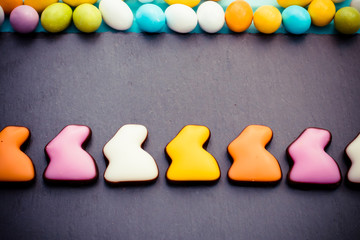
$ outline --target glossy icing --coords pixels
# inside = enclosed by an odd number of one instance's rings
[[[341,176],[339,168],[334,159],[326,153],[324,149],[331,141],[331,134],[328,130],[317,128],[308,128],[288,147],[287,152],[294,164],[291,169],[288,176],[290,182],[302,184],[320,184],[331,185],[339,183],[341,180]]]
[[[25,182],[33,180],[35,176],[35,170],[33,164],[31,160],[20,148],[26,141],[30,137],[30,132],[27,128],[19,126],[8,126],[3,129],[0,133],[0,181],[5,182]]]
[[[111,140],[107,142],[103,149],[103,152],[109,163],[104,175],[105,180],[112,183],[126,182],[149,181],[155,180],[158,176],[158,169],[155,161],[151,155],[141,148],[141,146],[146,139],[148,132],[145,126],[134,124],[127,124],[120,128]]]
[[[348,180],[353,183],[360,183],[360,134],[346,147],[345,151],[351,162],[351,166],[347,175]]]
[[[188,125],[183,128],[173,140],[166,146],[165,151],[172,161],[167,171],[166,177],[169,181],[217,181],[220,177],[220,170],[216,159],[202,147],[206,143],[210,136],[210,131],[206,126],[192,125]]]
[[[250,125],[245,128],[236,139],[231,142],[228,147],[228,151],[234,161],[228,172],[229,179],[241,182],[275,182],[281,180],[282,175],[280,165],[275,157],[264,148],[271,141],[273,133],[269,127],[260,125]]]
[[[95,162],[91,155],[84,150],[82,146],[86,140],[90,137],[91,131],[89,127],[80,125],[67,125],[45,148],[46,153],[48,156],[50,161],[44,173],[44,179],[52,181],[85,181],[83,182],[94,180],[97,178],[97,167]]]

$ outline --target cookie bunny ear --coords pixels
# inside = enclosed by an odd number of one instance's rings
[[[0,181],[5,182],[27,182],[32,181],[35,177],[35,170],[33,164],[31,160],[25,153],[21,151],[20,146],[30,137],[30,132],[27,128],[19,126],[9,126],[0,131]]]
[[[0,137],[0,138],[5,140],[8,142],[14,142],[12,143],[17,144],[20,146],[28,139],[30,135],[30,131],[26,127],[12,126],[7,126],[9,127],[5,127],[1,132],[2,133]]]

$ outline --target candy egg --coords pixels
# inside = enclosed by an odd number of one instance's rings
[[[17,7],[11,12],[10,17],[10,23],[12,27],[16,32],[23,33],[28,33],[33,32],[36,28],[38,24],[39,20],[39,16],[35,9],[29,6],[23,5]]]
[[[313,0],[310,4],[308,8],[308,11],[310,15],[311,19],[313,25],[321,27],[328,25],[332,20],[334,17],[336,11],[335,4],[330,0]]]
[[[165,15],[162,9],[156,5],[152,4],[143,4],[137,11],[135,17],[136,15],[136,21],[140,29],[145,32],[152,33],[160,32],[163,28],[165,24]]]
[[[360,28],[360,13],[355,8],[351,7],[345,7],[338,10],[335,15],[334,21],[336,30],[344,34],[353,34],[357,32]]]
[[[43,1],[35,0],[24,0],[24,5],[27,5],[32,7],[39,13],[40,13],[48,6],[54,3],[56,3],[59,1],[57,0],[41,0]]]
[[[74,10],[73,17],[73,21],[76,28],[82,32],[87,33],[95,32],[100,26],[102,21],[102,16],[100,11],[98,8],[91,4],[86,3],[80,5]]]
[[[356,9],[360,12],[360,0],[352,0],[351,4],[350,5],[350,6],[355,8]]]
[[[0,0],[0,6],[1,6],[3,10],[6,15],[10,14],[12,10],[21,5],[23,5],[23,0]]]
[[[197,23],[197,16],[194,10],[191,8],[185,5],[181,4],[175,4],[170,6],[165,10],[166,22],[168,27],[172,30],[179,33],[188,33],[192,31],[196,27]]]
[[[287,8],[282,12],[283,24],[284,26],[287,31],[293,34],[302,34],[306,32],[310,27],[311,23],[311,18],[308,12],[305,8],[298,6],[291,6]]]
[[[149,3],[155,1],[153,0],[139,0],[139,2],[144,3]]]
[[[177,4],[182,4],[188,6],[192,8],[196,6],[200,3],[200,0],[165,0],[166,3],[170,5]]]
[[[108,25],[112,28],[118,30],[126,30],[130,28],[132,26],[134,17],[132,12],[128,5],[125,2],[117,0],[102,0],[99,5],[99,9],[106,24]]]
[[[76,7],[80,5],[85,3],[94,4],[98,1],[96,0],[63,0],[63,2],[71,6],[72,7]]]
[[[293,5],[296,5],[304,7],[308,5],[312,0],[277,0],[278,4],[282,7],[286,8]]]
[[[282,20],[282,17],[280,12],[276,7],[272,6],[267,6],[265,5],[260,7],[255,11],[253,19],[254,24],[257,30],[262,33],[269,34],[276,32],[279,28],[281,24]]]
[[[200,26],[203,31],[210,33],[215,33],[219,31],[223,26],[225,22],[225,14],[223,8],[217,3],[212,1],[208,1],[203,3],[198,7],[197,12],[198,21]]]
[[[335,3],[340,3],[346,1],[344,0],[331,0]]]
[[[64,30],[70,25],[72,16],[72,10],[67,4],[61,3],[55,3],[51,5],[45,8],[46,9],[42,12],[41,19],[41,23],[44,29],[49,32],[55,33],[60,32]]]
[[[0,27],[3,23],[5,18],[5,16],[4,12],[1,6],[0,7]]]
[[[231,31],[236,32],[242,32],[248,29],[251,24],[253,16],[253,12],[251,6],[246,2],[242,0],[237,0],[233,2],[227,7],[227,8],[225,12],[225,18],[227,25]]]

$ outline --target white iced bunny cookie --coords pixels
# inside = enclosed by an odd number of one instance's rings
[[[347,155],[351,161],[351,166],[348,173],[347,177],[350,183],[360,184],[360,134],[358,134],[358,136],[346,147],[345,151]]]
[[[155,180],[158,176],[158,168],[155,161],[152,156],[141,148],[142,143],[146,140],[148,132],[145,126],[134,124],[127,124],[120,128],[111,140],[107,142],[103,149],[103,152],[109,163],[104,175],[105,180],[110,183],[140,182],[144,181],[145,182]]]

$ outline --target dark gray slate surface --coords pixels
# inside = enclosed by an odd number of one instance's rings
[[[343,181],[335,191],[291,189],[284,179],[274,188],[232,186],[225,177],[231,163],[226,152],[227,145],[249,124],[265,124],[273,129],[274,137],[268,149],[279,161],[285,177],[289,168],[285,153],[286,147],[306,128],[312,126],[326,128],[332,132],[334,138],[327,152],[338,162],[344,177],[348,169],[343,154],[344,147],[360,132],[360,37],[340,38],[333,35],[308,35],[303,37],[250,35],[185,35],[165,34],[155,35],[108,33],[89,35],[73,34],[55,35],[39,34],[28,36],[0,33],[0,128],[10,125],[23,125],[31,130],[32,136],[26,152],[33,160],[37,173],[36,183],[29,187],[0,186],[0,239],[357,239],[360,233],[360,191],[348,187]],[[149,186],[111,188],[102,179],[106,164],[101,149],[119,127],[127,123],[139,123],[147,126],[150,134],[144,148],[156,159],[160,172],[159,181]],[[87,149],[99,165],[100,177],[95,185],[82,187],[50,186],[43,183],[42,174],[47,164],[43,148],[67,124],[84,124],[92,127],[93,135]],[[168,164],[164,154],[164,146],[187,124],[207,125],[213,133],[207,148],[218,160],[223,175],[215,186],[173,186],[166,184],[165,175]]]

